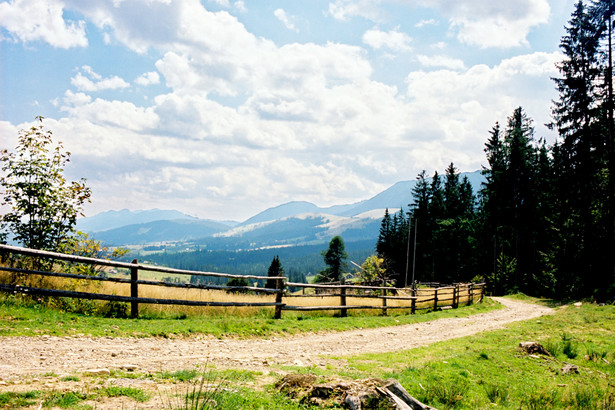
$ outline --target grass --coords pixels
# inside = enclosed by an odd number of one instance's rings
[[[126,387],[109,386],[86,392],[82,391],[49,391],[43,392],[36,390],[18,393],[14,392],[8,392],[0,393],[0,407],[5,408],[16,408],[33,406],[39,403],[41,407],[52,408],[91,408],[91,406],[84,403],[87,400],[97,401],[105,397],[127,397],[139,402],[144,402],[150,399],[150,395],[141,389]]]
[[[347,359],[347,365],[342,368],[328,370],[352,378],[379,377],[396,379],[416,398],[437,408],[459,408],[466,409],[498,407],[507,409],[582,408],[596,408],[615,409],[615,306],[598,306],[594,304],[583,304],[580,308],[572,307],[560,308],[554,315],[510,325],[501,330],[487,332],[474,336],[437,343],[427,347],[398,352],[359,355]],[[523,353],[518,347],[519,341],[536,341],[550,347],[552,356],[531,357]],[[563,374],[561,370],[566,362],[578,366],[580,374]]]
[[[216,337],[259,337],[307,332],[336,331],[399,325],[422,322],[445,317],[463,317],[501,308],[499,304],[488,299],[482,303],[439,312],[420,313],[415,315],[393,311],[386,317],[371,313],[351,312],[349,317],[341,318],[326,314],[303,314],[292,312],[284,312],[281,320],[273,320],[271,310],[260,310],[250,316],[244,315],[230,315],[221,313],[203,320],[203,316],[179,314],[172,315],[158,314],[144,315],[138,319],[107,318],[96,316],[66,312],[51,308],[41,300],[24,298],[19,295],[0,294],[0,336],[34,336],[43,334],[59,336],[72,336],[83,335],[95,337],[100,336],[123,337],[169,337],[199,335],[212,335]]]
[[[491,331],[468,337],[436,343],[426,347],[382,354],[364,354],[340,359],[339,365],[307,368],[300,370],[317,374],[321,380],[332,378],[360,379],[374,377],[396,379],[416,398],[438,409],[485,409],[495,407],[505,409],[575,409],[579,408],[615,409],[615,306],[601,306],[585,303],[580,307],[571,306],[558,308],[555,314],[532,320],[511,324],[500,330]],[[148,374],[127,373],[130,377],[150,379],[158,383],[173,383],[179,390],[164,393],[163,403],[167,409],[219,408],[303,409],[311,407],[295,402],[270,386],[260,389],[253,389],[246,386],[259,385],[260,372],[237,370],[224,370],[205,368]],[[84,406],[84,397],[90,400],[101,400],[105,396],[123,395],[136,401],[145,399],[138,389],[101,387],[83,396],[82,392],[44,393],[36,391],[25,393],[4,393],[0,395],[0,406],[13,407],[33,405],[43,402],[49,405],[77,408]],[[537,341],[547,348],[551,356],[528,356],[517,347],[521,341]],[[561,370],[567,362],[578,366],[579,373],[563,374]],[[334,318],[339,322],[358,318]],[[376,319],[401,320],[397,317]],[[434,317],[452,312],[438,312]],[[124,377],[119,372],[110,377]]]

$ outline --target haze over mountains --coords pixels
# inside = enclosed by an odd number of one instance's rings
[[[77,229],[90,233],[97,239],[108,245],[117,246],[158,244],[176,242],[192,242],[211,249],[254,249],[268,247],[318,244],[328,242],[334,235],[341,235],[347,242],[377,239],[380,224],[386,208],[392,213],[397,211],[401,208],[408,209],[408,204],[412,202],[412,190],[416,183],[416,179],[399,182],[371,198],[357,203],[323,208],[309,202],[299,201],[290,202],[265,210],[242,222],[200,219],[174,210],[108,211],[78,221]],[[476,193],[484,179],[478,170],[471,173],[462,173],[460,178],[467,176]]]

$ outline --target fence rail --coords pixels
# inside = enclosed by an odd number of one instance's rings
[[[13,284],[0,284],[0,292],[14,292],[32,295],[124,302],[130,304],[131,317],[139,317],[139,304],[155,304],[218,307],[274,307],[274,318],[279,319],[283,310],[298,311],[339,310],[341,317],[347,316],[348,310],[361,310],[380,309],[385,316],[389,309],[407,309],[413,314],[418,310],[448,307],[457,308],[462,300],[468,305],[481,300],[484,294],[484,284],[458,284],[430,289],[400,288],[389,287],[385,281],[381,286],[370,286],[350,284],[343,281],[339,284],[310,284],[290,282],[283,276],[273,277],[253,275],[240,275],[169,268],[140,264],[136,259],[131,263],[50,252],[5,245],[0,245],[0,256],[13,255],[23,255],[58,265],[58,261],[62,261],[88,265],[94,267],[100,266],[126,270],[130,278],[107,277],[106,275],[86,275],[38,269],[30,269],[0,266],[0,270],[14,274],[107,282],[130,285],[130,296],[100,293],[65,290]],[[202,290],[214,290],[230,292],[248,292],[276,297],[274,301],[235,301],[231,302],[179,299],[155,298],[139,296],[139,285]],[[210,284],[180,283],[156,280],[147,280],[139,279],[139,271],[146,271],[194,277],[241,279],[257,281],[254,286],[234,286]],[[298,301],[304,298],[323,298],[323,304],[312,305],[290,304],[284,302],[284,298]],[[260,281],[274,281],[277,287],[271,288],[255,286]],[[367,304],[366,301],[379,299],[381,304]],[[289,288],[302,289],[300,293],[289,293]],[[331,304],[331,298],[339,299],[339,304]]]

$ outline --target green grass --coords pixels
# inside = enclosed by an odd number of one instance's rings
[[[510,325],[502,330],[486,332],[479,335],[442,342],[422,348],[383,354],[364,354],[347,359],[347,365],[340,369],[329,369],[329,373],[336,373],[351,378],[379,377],[396,379],[416,398],[437,408],[459,408],[466,409],[499,407],[507,409],[580,408],[615,408],[615,306],[598,306],[594,304],[583,304],[582,308],[570,307],[559,309],[556,314]],[[553,356],[532,357],[522,353],[518,346],[521,341],[537,341],[550,348]],[[562,374],[561,370],[566,362],[578,366],[580,374]]]
[[[0,393],[0,407],[5,408],[12,408],[25,407],[32,406],[36,404],[38,398],[42,396],[42,392],[34,390],[33,391],[23,392],[24,393],[6,392]]]
[[[162,399],[168,409],[218,409],[222,410],[249,409],[291,409],[289,410],[316,408],[295,402],[285,395],[271,388],[263,391],[250,389],[242,386],[245,381],[245,376],[248,372],[241,371],[221,372],[210,369],[204,372],[200,372],[196,377],[190,377],[192,384],[183,392]],[[172,376],[181,379],[185,378],[184,374],[177,372]]]
[[[142,390],[137,388],[127,387],[113,386],[109,386],[96,391],[100,396],[115,397],[129,397],[139,402],[144,402],[150,399],[150,395]]]
[[[173,337],[177,335],[212,335],[216,337],[256,337],[326,331],[341,331],[362,328],[370,328],[422,322],[445,317],[463,317],[501,308],[499,304],[487,299],[483,303],[439,312],[430,312],[413,315],[392,313],[388,316],[358,314],[354,313],[345,319],[328,315],[304,315],[285,311],[281,320],[272,319],[273,312],[265,310],[251,316],[235,316],[231,315],[209,316],[204,320],[202,316],[160,317],[145,317],[138,319],[129,319],[107,318],[64,312],[50,308],[33,300],[24,299],[12,295],[0,294],[0,336],[34,336],[43,334],[59,336],[70,336],[83,335],[95,337],[100,336],[123,337]]]

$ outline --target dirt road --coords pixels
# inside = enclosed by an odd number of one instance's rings
[[[263,371],[267,373],[270,366],[283,364],[301,366],[319,365],[327,362],[327,356],[341,356],[372,352],[384,352],[414,348],[440,341],[500,328],[508,323],[535,318],[552,312],[551,308],[500,298],[494,298],[506,308],[464,318],[446,318],[424,323],[392,327],[264,339],[253,339],[243,340],[206,337],[172,339],[150,338],[119,338],[53,337],[49,336],[0,338],[0,379],[7,380],[27,375],[80,373],[92,369],[102,368],[111,369],[134,367],[140,372],[187,370],[203,364]]]

